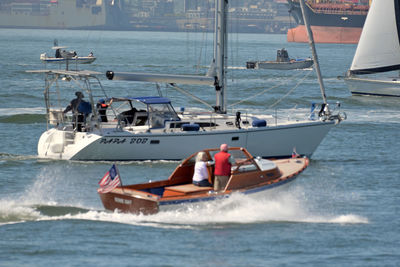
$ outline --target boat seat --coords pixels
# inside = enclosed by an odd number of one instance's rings
[[[147,112],[139,110],[140,111],[138,111],[134,114],[133,123],[136,126],[140,126],[145,125],[145,124],[147,120]]]
[[[200,187],[193,184],[185,184],[183,185],[171,186],[165,187],[164,194],[163,196],[180,196],[196,192],[201,192],[213,190],[213,188],[211,187]]]

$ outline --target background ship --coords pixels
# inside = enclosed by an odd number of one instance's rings
[[[307,10],[310,25],[313,32],[315,42],[320,43],[346,43],[344,44],[358,43],[361,33],[369,8],[371,0],[335,0],[308,0],[305,5]],[[289,8],[289,11],[298,25],[297,27],[289,29],[287,33],[287,38],[288,42],[308,42],[307,33],[305,28],[299,1],[297,0],[287,0]]]
[[[200,1],[196,0],[0,0],[0,27],[7,28],[34,28],[57,29],[84,29],[154,31],[184,31],[195,32],[214,31],[213,15],[215,11],[213,0]],[[231,22],[230,32],[276,33],[285,34],[291,25],[287,10],[286,0],[231,0],[229,14]]]
[[[114,15],[120,13],[120,1],[116,0],[0,0],[0,27],[25,28],[71,29],[83,29],[88,28],[111,29],[118,28],[122,20],[116,20],[119,16]]]

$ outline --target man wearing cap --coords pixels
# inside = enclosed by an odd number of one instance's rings
[[[228,152],[228,145],[223,143],[220,147],[220,152],[214,155],[215,165],[214,176],[215,174],[214,187],[214,191],[218,191],[223,190],[228,182],[229,178],[231,174],[231,167],[234,162],[235,164],[234,160]]]
[[[81,99],[85,98],[82,92],[77,91],[76,94],[75,92],[76,98],[72,100],[71,100],[70,104],[67,106],[63,112],[64,113],[66,113],[72,110],[73,115],[72,118],[74,130],[76,128],[79,133],[82,129],[82,122],[83,124],[85,118],[83,114],[78,111],[80,110],[78,110],[81,103],[81,102],[85,102]]]

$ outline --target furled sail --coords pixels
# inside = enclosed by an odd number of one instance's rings
[[[207,76],[185,75],[161,74],[140,73],[126,72],[119,72],[107,71],[106,75],[108,79],[113,80],[126,80],[130,81],[153,82],[173,83],[182,84],[188,84],[209,85],[215,85],[215,78]]]
[[[373,1],[368,13],[356,51],[350,70],[350,74],[366,74],[390,71],[400,69],[400,0],[376,0]]]

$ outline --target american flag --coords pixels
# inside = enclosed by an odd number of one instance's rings
[[[111,168],[104,176],[99,182],[100,188],[98,188],[98,192],[101,193],[107,193],[109,192],[118,186],[121,185],[121,181],[120,178],[119,173],[115,164],[113,164]]]
[[[292,158],[298,158],[299,156],[299,154],[297,152],[295,147],[294,146],[292,154]]]

